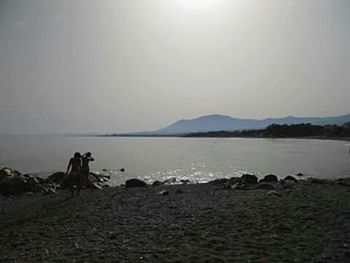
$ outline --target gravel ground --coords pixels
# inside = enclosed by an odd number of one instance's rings
[[[218,185],[206,184],[163,186],[125,189],[121,187],[107,188],[101,191],[83,190],[80,197],[71,199],[69,192],[62,191],[57,194],[44,196],[40,194],[19,196],[10,201],[0,200],[0,262],[350,262],[350,187],[337,185],[300,183],[290,189],[276,189],[281,196],[270,195],[267,190],[225,190]],[[167,190],[169,195],[159,195],[161,190]]]

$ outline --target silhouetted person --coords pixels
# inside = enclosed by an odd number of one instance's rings
[[[74,188],[77,187],[78,195],[79,196],[80,195],[81,181],[81,171],[82,165],[81,154],[78,152],[76,152],[73,158],[71,158],[68,165],[66,175],[67,173],[67,176],[69,172],[69,181],[70,186],[72,193],[72,197],[74,197]],[[69,171],[69,170],[71,167],[70,174]]]
[[[86,152],[88,153],[83,154],[81,158],[82,158],[82,165],[81,172],[83,179],[84,180],[87,185],[88,183],[88,179],[90,171],[89,162],[94,161],[94,158],[91,157],[91,152]]]

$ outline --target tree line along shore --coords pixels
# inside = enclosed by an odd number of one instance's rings
[[[329,139],[333,139],[350,140],[350,123],[346,123],[342,125],[313,125],[308,123],[306,124],[298,124],[284,125],[274,124],[270,125],[264,129],[249,130],[231,131],[210,131],[206,132],[190,133],[182,135],[184,137],[209,137],[228,138],[232,137],[265,138],[306,138]]]

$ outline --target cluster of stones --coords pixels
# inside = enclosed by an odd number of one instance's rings
[[[277,176],[271,174],[267,175],[262,179],[258,180],[257,176],[249,174],[245,174],[240,177],[234,177],[227,179],[219,179],[209,182],[209,184],[220,186],[224,189],[229,190],[253,190],[257,189],[266,190],[270,190],[269,194],[276,195],[280,195],[274,190],[281,189],[288,189],[292,188],[300,183],[313,184],[334,184],[346,186],[350,186],[350,178],[345,178],[334,180],[311,178],[298,180],[293,176],[289,175],[282,179],[278,180]],[[295,176],[300,177],[304,175],[300,173]]]
[[[125,182],[125,187],[128,188],[147,187],[154,187],[167,185],[178,184],[187,184],[190,182],[187,179],[178,181],[176,178],[172,177],[162,182],[160,181],[156,181],[151,184],[153,185],[149,185],[145,182],[139,179],[135,178],[130,179]],[[167,196],[170,195],[170,191],[167,189],[162,189],[158,194],[163,196]],[[181,189],[176,189],[174,192],[176,195],[186,193]]]
[[[219,179],[209,182],[209,184],[220,186],[224,189],[243,190],[250,190],[254,189],[271,190],[276,189],[277,186],[284,188],[290,188],[296,185],[301,182],[309,183],[314,184],[337,184],[346,186],[350,186],[350,178],[344,178],[335,180],[319,179],[315,178],[301,179],[297,179],[295,178],[304,176],[301,172],[295,176],[288,175],[284,178],[279,180],[277,176],[272,174],[267,175],[263,178],[259,180],[257,176],[250,174],[244,174],[240,177],[223,178]],[[126,181],[125,186],[127,188],[140,187],[155,186],[159,186],[173,184],[184,184],[191,183],[187,180],[183,180],[177,181],[176,178],[170,178],[164,181],[155,181],[150,185],[140,179],[134,178]]]
[[[290,176],[288,176],[283,180],[278,180],[277,176],[270,174],[265,176],[263,179],[259,180],[257,176],[249,174],[244,174],[240,177],[234,177],[227,179],[219,179],[209,182],[211,184],[221,186],[225,189],[242,190],[260,189],[267,190],[271,190],[275,189],[274,184],[285,182],[284,181],[296,183],[297,181],[294,177]]]
[[[177,180],[174,176],[163,181],[157,181],[159,180],[154,181],[151,185],[148,185],[147,183],[140,179],[136,178],[134,178],[126,180],[125,185],[126,188],[142,187],[153,186],[171,185],[178,184],[185,184],[192,183],[187,179],[185,179]]]
[[[26,174],[22,174],[16,170],[8,168],[2,168],[0,171],[0,194],[4,196],[17,195],[17,194],[41,192],[47,194],[56,193],[56,189],[63,189],[69,187],[69,180],[67,175],[63,172],[58,172],[54,173],[46,178],[43,178],[39,176],[34,176]],[[92,173],[90,173],[89,177],[86,183],[86,187],[96,188],[98,183],[102,183],[110,179],[108,176],[97,175]]]
[[[42,192],[46,194],[56,193],[56,189],[63,189],[69,187],[69,179],[64,172],[56,172],[46,178],[26,174],[22,174],[16,170],[8,168],[2,168],[0,171],[0,194],[6,196],[20,194],[28,192],[32,193],[37,192]],[[240,177],[236,177],[219,179],[209,182],[209,184],[214,185],[227,190],[252,190],[254,189],[269,190],[271,195],[278,195],[275,189],[282,189],[291,188],[301,182],[304,182],[314,184],[336,184],[346,186],[350,186],[350,178],[346,178],[338,179],[333,181],[324,179],[309,178],[306,180],[298,180],[292,176],[286,176],[284,179],[278,180],[277,176],[270,174],[259,180],[257,176],[249,174],[245,174]],[[109,176],[101,175],[90,173],[85,186],[92,188],[101,188],[102,183],[109,180]],[[183,184],[192,183],[188,180],[178,180],[175,178],[170,178],[162,182],[160,181],[155,181],[151,186],[159,186],[174,184]],[[125,188],[144,187],[150,186],[145,181],[135,178],[125,181]],[[160,192],[161,195],[169,195],[168,189]],[[296,177],[301,177],[304,175],[300,173]]]

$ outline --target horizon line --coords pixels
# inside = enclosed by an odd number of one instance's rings
[[[35,136],[68,136],[72,137],[77,136],[77,137],[82,136],[92,136],[108,134],[119,134],[142,133],[147,133],[156,131],[167,127],[166,125],[165,127],[147,131],[144,130],[140,131],[125,132],[107,131],[71,131],[49,132],[42,132],[34,133],[36,132],[24,133],[19,133],[15,132],[11,133],[0,133],[1,136],[18,136],[22,135]],[[233,117],[229,115],[222,113],[210,113],[192,118],[181,119],[171,122],[168,126],[180,121],[187,121],[194,120],[205,117],[214,116],[218,116],[229,117],[234,119],[247,120],[256,120],[258,121],[272,119],[295,118],[327,118],[344,117],[350,115],[350,113],[346,113],[338,115],[334,115],[320,116],[317,117],[308,115],[309,116],[297,116],[291,115],[285,116],[275,117],[255,118],[257,119],[251,118]]]

